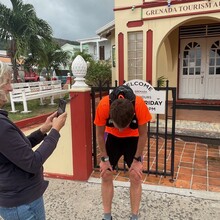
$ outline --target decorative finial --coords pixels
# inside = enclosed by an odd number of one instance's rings
[[[87,70],[87,64],[83,58],[82,56],[78,55],[74,60],[72,63],[71,69],[72,69],[73,76],[77,77],[73,80],[76,82],[72,85],[72,88],[79,87],[87,87],[89,86],[85,83],[85,79],[84,77],[86,76]]]
[[[171,0],[167,0],[168,6],[169,8],[171,5]]]

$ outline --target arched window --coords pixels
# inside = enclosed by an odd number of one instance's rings
[[[182,74],[185,75],[200,75],[201,71],[201,49],[200,44],[199,44],[196,42],[189,42],[185,47],[183,53],[183,59],[182,70],[183,68]]]
[[[220,42],[219,40],[212,44],[212,45],[210,49],[209,56],[209,75],[220,75]]]

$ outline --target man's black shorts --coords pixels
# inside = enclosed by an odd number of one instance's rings
[[[117,165],[118,161],[122,155],[124,155],[124,159],[129,168],[130,167],[133,161],[137,148],[138,141],[138,137],[130,137],[120,138],[110,134],[107,135],[106,146],[106,150],[110,160],[110,163],[112,166],[114,170],[116,165]]]

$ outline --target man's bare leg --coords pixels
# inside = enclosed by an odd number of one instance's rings
[[[112,201],[114,193],[113,184],[113,177],[112,172],[111,172],[107,170],[103,175],[102,178],[102,183],[101,187],[102,195],[102,199],[104,214],[105,215],[111,216],[111,211]]]
[[[132,215],[134,215],[138,216],[142,192],[142,182],[140,176],[133,170],[131,170],[130,175],[130,197],[131,209]]]

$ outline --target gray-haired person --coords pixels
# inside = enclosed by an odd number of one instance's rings
[[[0,216],[5,220],[22,220],[26,219],[45,220],[45,212],[43,198],[43,194],[48,186],[48,181],[45,181],[43,175],[43,164],[53,152],[56,147],[60,136],[59,132],[65,124],[65,122],[68,114],[64,113],[58,117],[56,117],[56,112],[50,115],[42,126],[28,136],[25,136],[22,132],[8,117],[8,113],[2,109],[7,101],[7,94],[12,91],[11,78],[11,70],[9,66],[1,62],[0,63],[0,142]],[[32,148],[38,144],[41,144],[34,152]]]

